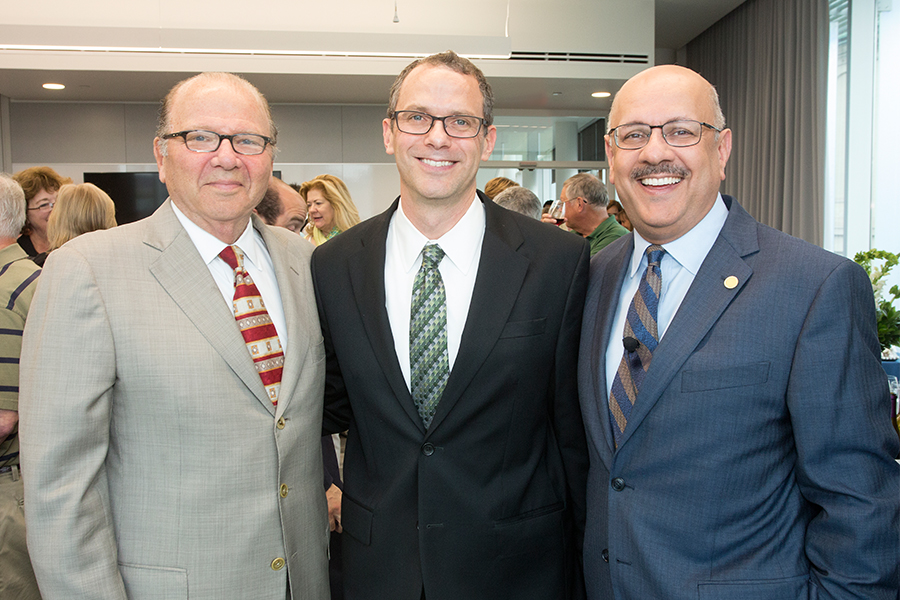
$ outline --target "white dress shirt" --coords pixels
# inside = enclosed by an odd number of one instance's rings
[[[720,193],[713,206],[703,219],[689,231],[676,240],[662,245],[666,251],[660,264],[662,284],[657,319],[659,338],[661,340],[685,297],[699,269],[716,240],[729,212]],[[623,339],[628,310],[648,262],[644,252],[650,244],[635,229],[633,255],[620,292],[619,301],[606,354],[606,381],[607,393],[611,388],[624,352]]]
[[[287,350],[287,331],[283,305],[272,261],[261,234],[254,229],[250,219],[245,230],[235,243],[244,253],[244,267],[255,283],[260,293],[277,332],[283,349]],[[215,281],[229,310],[233,315],[234,281],[234,271],[218,254],[228,245],[200,227],[183,214],[173,200],[172,207],[176,216],[188,234]]]
[[[395,350],[408,388],[410,384],[409,333],[412,287],[417,273],[422,263],[422,249],[430,242],[437,243],[446,254],[439,267],[445,289],[447,305],[447,339],[449,366],[452,370],[459,348],[461,337],[466,321],[479,264],[485,226],[485,216],[483,204],[476,195],[468,210],[452,229],[436,240],[430,240],[413,225],[403,211],[403,198],[392,217],[387,236],[385,266],[385,302],[394,341]]]

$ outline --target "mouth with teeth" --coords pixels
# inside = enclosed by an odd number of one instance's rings
[[[679,177],[665,177],[661,178],[646,178],[639,181],[644,186],[658,187],[660,186],[673,185],[678,183],[683,179]]]
[[[683,168],[668,164],[661,164],[659,165],[645,166],[644,168],[636,169],[632,174],[632,178],[637,181],[643,186],[648,187],[661,187],[678,184],[688,176],[688,172]]]
[[[452,161],[440,160],[436,160],[421,158],[420,161],[429,166],[436,167],[448,167],[453,165],[455,163]]]

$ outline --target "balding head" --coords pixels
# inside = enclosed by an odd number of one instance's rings
[[[708,110],[709,118],[707,122],[723,130],[727,124],[721,108],[718,95],[714,87],[695,71],[676,65],[662,65],[645,70],[628,80],[614,97],[609,116],[609,127],[613,128],[625,122],[621,120],[621,105],[632,102],[631,97],[635,90],[639,93],[653,93],[654,88],[665,94],[668,85],[673,95],[688,93],[697,98],[699,105]]]
[[[647,69],[626,82],[615,97],[610,115],[610,133],[605,136],[607,154],[610,165],[610,178],[636,231],[653,244],[663,244],[677,239],[689,231],[706,216],[715,203],[731,149],[731,131],[723,128],[724,120],[714,88],[696,72],[673,64]],[[650,132],[643,147],[619,148],[624,138],[617,137],[623,130],[613,131],[624,125],[630,129],[628,140],[633,141],[631,133]],[[668,142],[664,137],[662,126],[672,123]]]

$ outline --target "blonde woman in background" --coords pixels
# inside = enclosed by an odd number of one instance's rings
[[[115,206],[109,195],[92,183],[62,185],[58,191],[55,208],[50,216],[47,229],[50,251],[54,250],[75,237],[92,231],[112,228],[117,225],[115,218]]]
[[[519,187],[518,183],[506,177],[495,177],[487,182],[484,187],[484,193],[493,200],[502,192],[511,187]]]
[[[307,205],[309,223],[304,229],[304,237],[317,246],[360,222],[358,211],[344,182],[336,176],[324,174],[302,184],[299,191]]]

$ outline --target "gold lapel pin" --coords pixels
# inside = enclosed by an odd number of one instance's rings
[[[724,286],[728,289],[734,289],[738,285],[739,281],[737,277],[732,275],[727,277],[724,281]]]

